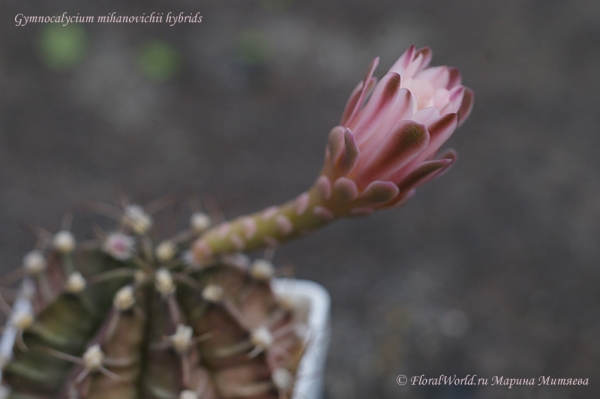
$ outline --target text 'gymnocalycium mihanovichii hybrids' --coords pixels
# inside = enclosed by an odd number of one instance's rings
[[[468,116],[472,107],[473,93],[462,85],[458,70],[447,67],[428,67],[432,51],[410,47],[379,82],[372,76],[379,59],[373,60],[365,77],[351,94],[339,124],[331,130],[326,147],[324,166],[313,187],[287,203],[216,225],[206,213],[192,212],[188,229],[166,237],[154,228],[154,214],[160,206],[127,204],[120,208],[98,204],[95,209],[117,221],[114,231],[97,231],[95,240],[79,243],[66,225],[54,235],[39,228],[38,246],[24,257],[22,268],[4,277],[5,286],[23,279],[14,304],[8,304],[8,288],[0,298],[0,308],[8,315],[3,341],[12,346],[3,352],[0,399],[52,399],[57,398],[156,399],[284,399],[292,396],[298,365],[310,339],[305,308],[290,295],[275,294],[270,283],[276,271],[268,259],[251,260],[240,253],[274,245],[309,232],[339,217],[367,215],[377,210],[398,206],[411,197],[417,187],[445,173],[457,158],[451,150],[435,156],[442,145]]]

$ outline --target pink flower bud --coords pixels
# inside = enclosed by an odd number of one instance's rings
[[[352,214],[362,214],[362,210],[386,208],[401,203],[419,186],[441,175],[451,167],[456,159],[456,154],[451,151],[436,159],[436,153],[459,125],[463,123],[470,113],[473,105],[473,92],[462,85],[459,70],[448,67],[428,67],[432,54],[428,48],[417,50],[412,45],[397,61],[379,83],[372,75],[378,63],[377,57],[371,64],[365,78],[356,88],[349,98],[339,126],[331,131],[327,145],[325,165],[320,179],[330,184],[334,191],[338,190],[338,197],[347,199],[357,211]]]

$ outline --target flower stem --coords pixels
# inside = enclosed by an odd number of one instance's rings
[[[206,231],[193,246],[194,259],[201,264],[218,255],[241,251],[248,251],[267,246],[274,246],[281,242],[309,233],[333,220],[335,216],[332,210],[324,206],[325,202],[315,185],[308,191],[303,193],[296,198],[279,206],[273,206],[252,214],[239,217],[233,220],[219,224]]]

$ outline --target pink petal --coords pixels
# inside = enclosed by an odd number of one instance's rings
[[[458,157],[458,156],[457,152],[453,149],[447,149],[442,154],[437,157],[438,160],[443,159],[448,159],[454,162]]]
[[[313,208],[313,214],[321,219],[325,221],[329,221],[333,220],[335,216],[332,211],[327,208],[323,206],[317,206]]]
[[[422,57],[422,61],[419,70],[423,69],[427,67],[431,61],[432,57],[432,50],[428,47],[424,47],[416,51],[415,58],[419,55],[423,56]]]
[[[415,77],[415,79],[421,79],[429,81],[435,88],[446,88],[450,78],[448,67],[444,66],[434,67],[425,69],[418,73]]]
[[[234,233],[229,236],[229,240],[237,251],[241,251],[243,250],[245,246],[245,242],[244,241],[238,234]]]
[[[335,168],[336,174],[341,175],[345,175],[351,171],[355,166],[359,159],[360,151],[357,144],[355,140],[355,136],[349,128],[346,128],[344,132],[344,147],[335,162]]]
[[[429,134],[423,125],[410,121],[400,121],[388,134],[381,142],[379,147],[369,158],[361,157],[355,170],[357,175],[359,186],[366,184],[371,181],[380,179],[384,176],[405,166],[426,148],[429,142]],[[364,159],[364,163],[360,162]]]
[[[451,169],[456,162],[459,155],[452,149],[448,149],[439,159],[446,159],[450,161],[448,165],[437,171],[438,172],[433,173],[417,183],[416,187],[420,186],[441,176]]]
[[[256,222],[253,218],[249,217],[246,217],[241,221],[243,234],[246,239],[249,240],[253,238],[257,230],[257,226]]]
[[[333,186],[333,190],[336,196],[341,197],[343,201],[348,202],[354,201],[358,196],[358,189],[354,181],[345,177],[341,177],[334,182]]]
[[[415,51],[415,46],[411,45],[400,57],[393,65],[388,72],[396,72],[402,76],[404,71],[409,64],[413,60],[413,56]]]
[[[357,107],[359,108],[363,105],[358,103],[358,101],[363,91],[364,82],[361,81],[354,90],[350,96],[348,100],[341,118],[340,125],[346,125],[351,116],[354,112]],[[377,82],[377,77],[371,77],[367,85],[366,95],[368,95],[371,91]]]
[[[429,107],[420,110],[413,115],[412,120],[418,123],[426,125],[430,123],[434,120],[440,117],[440,113],[438,109],[434,107]]]
[[[231,225],[229,222],[225,222],[227,223],[223,223],[217,230],[217,232],[216,232],[219,238],[222,239],[228,235],[230,233]]]
[[[336,167],[336,159],[339,157],[344,145],[344,132],[345,130],[343,126],[335,126],[331,131],[328,137],[325,154],[324,168],[323,173],[326,174],[332,174]]]
[[[293,224],[292,223],[287,216],[283,215],[284,214],[280,214],[275,217],[275,223],[278,230],[282,235],[287,235],[292,232],[293,228]]]
[[[201,262],[212,255],[212,251],[208,243],[204,240],[197,240],[193,245],[192,250],[194,257],[195,261]]]
[[[275,206],[272,206],[267,208],[261,212],[261,218],[266,221],[270,219],[274,216],[279,212],[279,208]]]
[[[450,92],[446,89],[444,88],[440,88],[436,90],[436,91],[433,98],[433,106],[439,109],[445,106],[445,105],[449,103],[450,96]],[[443,112],[439,114],[443,115]]]
[[[471,112],[473,107],[474,101],[474,94],[472,90],[465,88],[465,90],[461,105],[458,111],[459,127],[467,119]]]
[[[406,193],[402,195],[399,195],[395,200],[390,203],[386,204],[386,208],[394,207],[398,207],[402,205],[408,201],[409,199],[413,197],[416,192],[416,189],[412,189]]]
[[[432,84],[428,81],[423,79],[418,79],[416,78],[409,81],[406,86],[410,90],[413,97],[413,104],[416,110],[421,110],[433,106],[432,102],[431,100],[435,92],[435,89]]]
[[[369,184],[362,194],[359,197],[358,201],[362,204],[377,204],[386,202],[391,200],[399,194],[400,190],[396,184],[392,182],[388,181],[381,181],[377,180]]]
[[[456,114],[448,114],[438,119],[427,126],[430,136],[429,146],[421,155],[426,159],[437,152],[442,145],[447,141],[457,128],[458,118]]]
[[[344,138],[345,128],[342,126],[335,126],[331,131],[328,137],[327,147],[330,152],[330,156],[332,160],[336,159],[342,151],[344,145],[343,140],[344,142]]]
[[[368,92],[368,86],[374,71],[379,63],[379,57],[376,57],[370,64],[366,75],[362,85],[363,89],[361,91],[354,108],[350,115],[347,119],[347,121],[351,120],[358,112],[367,96]]]
[[[413,188],[415,189],[423,185],[440,177],[444,174],[452,167],[454,163],[450,163],[445,167],[433,172],[421,180],[417,182]]]
[[[304,194],[299,195],[296,199],[294,204],[295,208],[295,212],[297,216],[302,216],[305,212],[307,209],[310,202],[310,195],[306,192],[302,193]]]
[[[456,162],[456,154],[453,152],[445,155],[445,157],[441,159],[428,161],[424,162],[401,181],[398,186],[401,192],[404,192],[417,187],[439,176],[450,168]]]
[[[402,78],[406,80],[408,79],[412,79],[419,71],[420,70],[420,66],[423,60],[423,56],[420,54],[415,54],[414,59],[407,66],[404,70],[403,75],[402,73]]]
[[[440,148],[448,139],[456,129],[457,125],[457,114],[448,114],[428,125],[428,130],[430,135],[430,139],[428,147],[408,164],[407,166],[390,177],[389,179],[397,182],[403,180],[408,172],[409,173],[423,162],[433,157]]]
[[[363,153],[367,156],[373,149],[377,148],[377,144],[385,137],[392,128],[396,124],[403,120],[407,120],[411,119],[413,112],[413,101],[411,92],[405,88],[399,89],[399,91],[395,101],[375,131],[370,136],[363,145]]]
[[[440,111],[441,114],[453,113],[457,113],[462,103],[464,95],[465,89],[463,86],[457,86],[450,90],[449,95],[449,99],[448,104],[443,107]]]
[[[364,85],[364,81],[360,81],[352,92],[348,99],[343,111],[341,119],[339,125],[345,125],[347,121],[354,111],[359,98],[362,92],[362,89]]]
[[[354,131],[360,133],[357,139],[359,146],[367,138],[370,131],[377,126],[393,103],[399,91],[401,79],[399,74],[395,73],[389,73],[377,84],[371,97],[365,107],[349,121],[348,126]]]
[[[412,62],[406,67],[402,76],[403,79],[410,79],[414,77],[418,73],[429,65],[432,57],[432,52],[427,46],[416,51],[414,54]]]
[[[316,184],[317,190],[318,188],[319,193],[324,200],[328,200],[331,198],[332,190],[331,183],[328,177],[323,175],[321,175],[317,180]]]
[[[448,89],[452,89],[460,85],[461,85],[461,77],[460,73],[458,69],[453,67],[449,67],[448,69],[449,75],[449,80],[447,86]]]

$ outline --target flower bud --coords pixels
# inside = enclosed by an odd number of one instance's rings
[[[415,188],[439,176],[449,169],[457,157],[452,151],[436,159],[436,154],[440,148],[469,115],[473,104],[473,92],[462,85],[458,70],[444,66],[438,67],[428,67],[433,53],[427,48],[416,50],[413,45],[398,60],[377,85],[372,75],[378,63],[378,58],[372,62],[365,78],[351,95],[339,125],[331,131],[327,146],[325,164],[320,179],[321,191],[335,199],[329,206],[337,215],[361,215],[400,204],[409,197]]]

